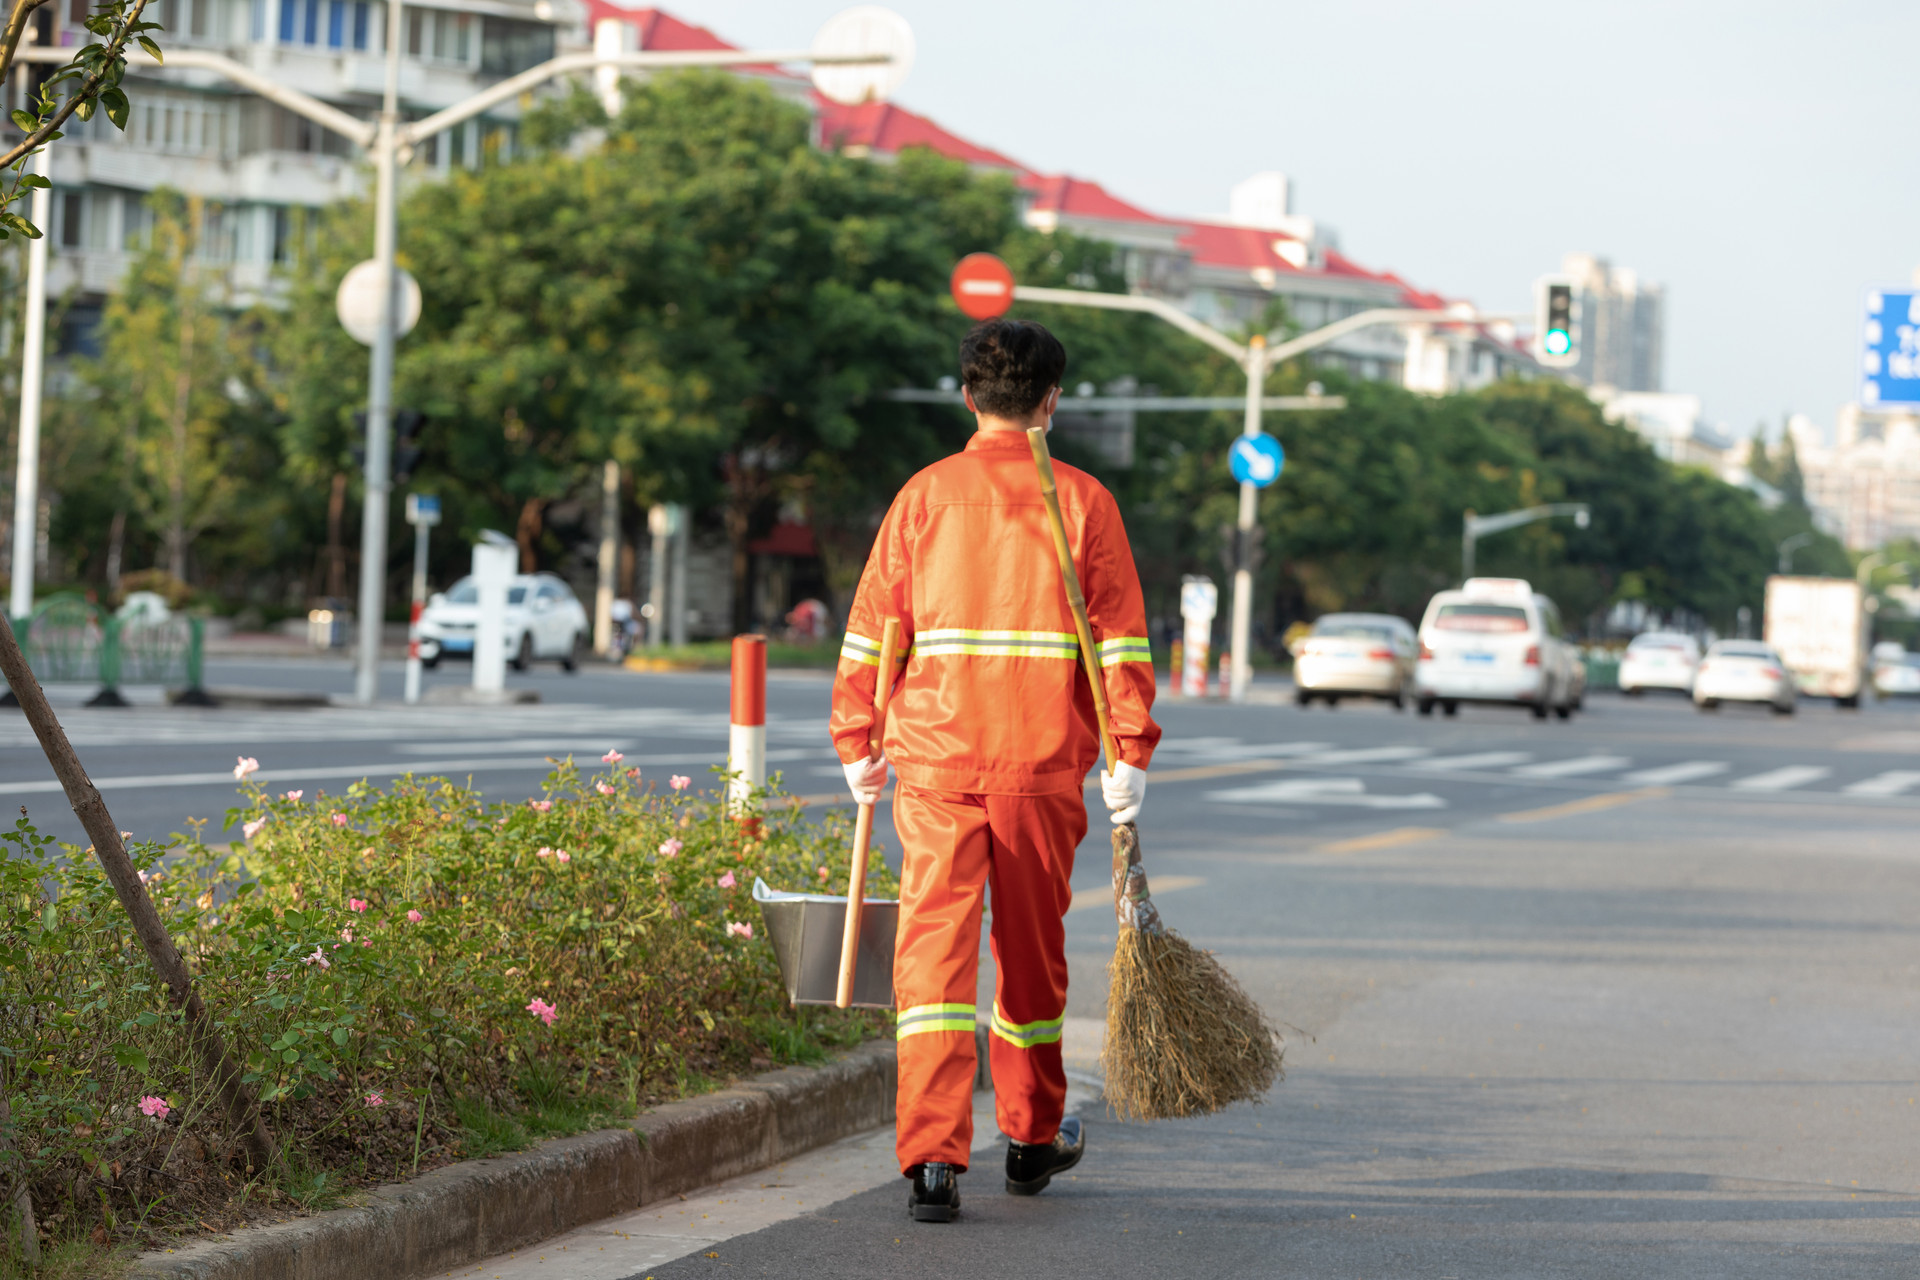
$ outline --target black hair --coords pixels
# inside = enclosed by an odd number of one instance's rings
[[[1023,418],[1038,409],[1051,389],[1060,384],[1068,361],[1063,345],[1043,326],[1035,322],[995,318],[980,322],[967,334],[960,347],[961,376],[978,412],[1000,418]]]

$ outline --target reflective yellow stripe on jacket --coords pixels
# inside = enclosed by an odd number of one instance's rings
[[[915,1034],[946,1031],[963,1031],[971,1033],[975,1025],[976,1006],[972,1004],[944,1003],[910,1007],[900,1011],[897,1021],[896,1039],[902,1039]]]
[[[848,661],[878,667],[880,646],[879,641],[848,631],[844,637],[839,657],[841,661]]]
[[[1152,658],[1148,636],[1121,636],[1099,642],[1098,649],[1101,665],[1105,668],[1128,662],[1152,663]]]
[[[1074,633],[999,630],[927,629],[918,632],[914,637],[913,652],[914,656],[967,656],[1049,658],[1073,660],[1078,658],[1078,644]]]
[[[1013,1024],[1003,1015],[996,1002],[991,1021],[991,1032],[1017,1047],[1028,1048],[1041,1044],[1058,1042],[1061,1038],[1064,1016],[1022,1024]]]

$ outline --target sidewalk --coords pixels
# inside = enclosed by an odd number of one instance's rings
[[[715,1186],[707,1191],[598,1222],[530,1247],[459,1270],[452,1275],[480,1280],[637,1280],[650,1268],[711,1251],[727,1241],[811,1213],[863,1192],[894,1190],[900,1202],[900,1225],[909,1226],[904,1210],[908,1187],[896,1164],[892,1126],[848,1138],[795,1159]],[[1072,1115],[1096,1101],[1098,1054],[1103,1025],[1095,1019],[1068,1018],[1062,1049],[1069,1070],[1068,1113]],[[963,1194],[1000,1196],[999,1171],[1003,1141],[997,1128],[992,1094],[981,1090],[974,1096],[974,1174],[961,1185]]]

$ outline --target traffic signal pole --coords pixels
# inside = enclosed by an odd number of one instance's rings
[[[1248,376],[1242,437],[1255,438],[1261,434],[1265,380],[1271,370],[1293,357],[1324,346],[1354,332],[1381,325],[1485,323],[1522,317],[1483,315],[1461,305],[1438,312],[1428,309],[1374,308],[1287,340],[1279,333],[1254,336],[1244,345],[1163,300],[1147,296],[1015,285],[1012,299],[1031,303],[1077,306],[1152,314],[1214,348],[1235,362]],[[1241,482],[1235,534],[1233,598],[1231,608],[1229,699],[1244,702],[1251,681],[1252,565],[1259,490],[1250,482]]]

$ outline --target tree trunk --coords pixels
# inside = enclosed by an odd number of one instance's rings
[[[122,508],[116,511],[111,521],[105,567],[106,588],[110,598],[118,595],[123,560],[124,540],[127,512]]]
[[[18,1225],[18,1257],[27,1264],[39,1264],[40,1254],[29,1186],[27,1163],[12,1139],[12,1123],[7,1097],[7,1061],[0,1056],[0,1172],[5,1172],[9,1164],[18,1170],[7,1175],[18,1179],[12,1198]]]
[[[125,911],[153,967],[166,986],[170,1003],[184,1011],[190,1044],[211,1079],[231,1123],[247,1144],[256,1170],[263,1171],[278,1158],[277,1145],[242,1074],[242,1061],[228,1053],[222,1034],[193,985],[190,972],[128,856],[116,823],[73,749],[19,645],[12,628],[0,610],[0,671],[13,691]]]
[[[346,567],[343,537],[343,521],[348,477],[342,472],[336,472],[332,479],[328,508],[328,573],[325,595],[334,600],[345,598]]]
[[[170,574],[180,582],[185,582],[188,535],[186,528],[186,481],[190,400],[192,388],[192,362],[196,324],[191,303],[191,277],[183,272],[179,348],[179,365],[175,381],[175,400],[172,418],[172,429],[174,458],[171,478],[167,545]]]
[[[544,528],[543,516],[546,499],[530,498],[523,503],[517,522],[516,538],[520,551],[520,571],[524,574],[531,574],[537,571],[538,565],[537,551],[538,543]]]

